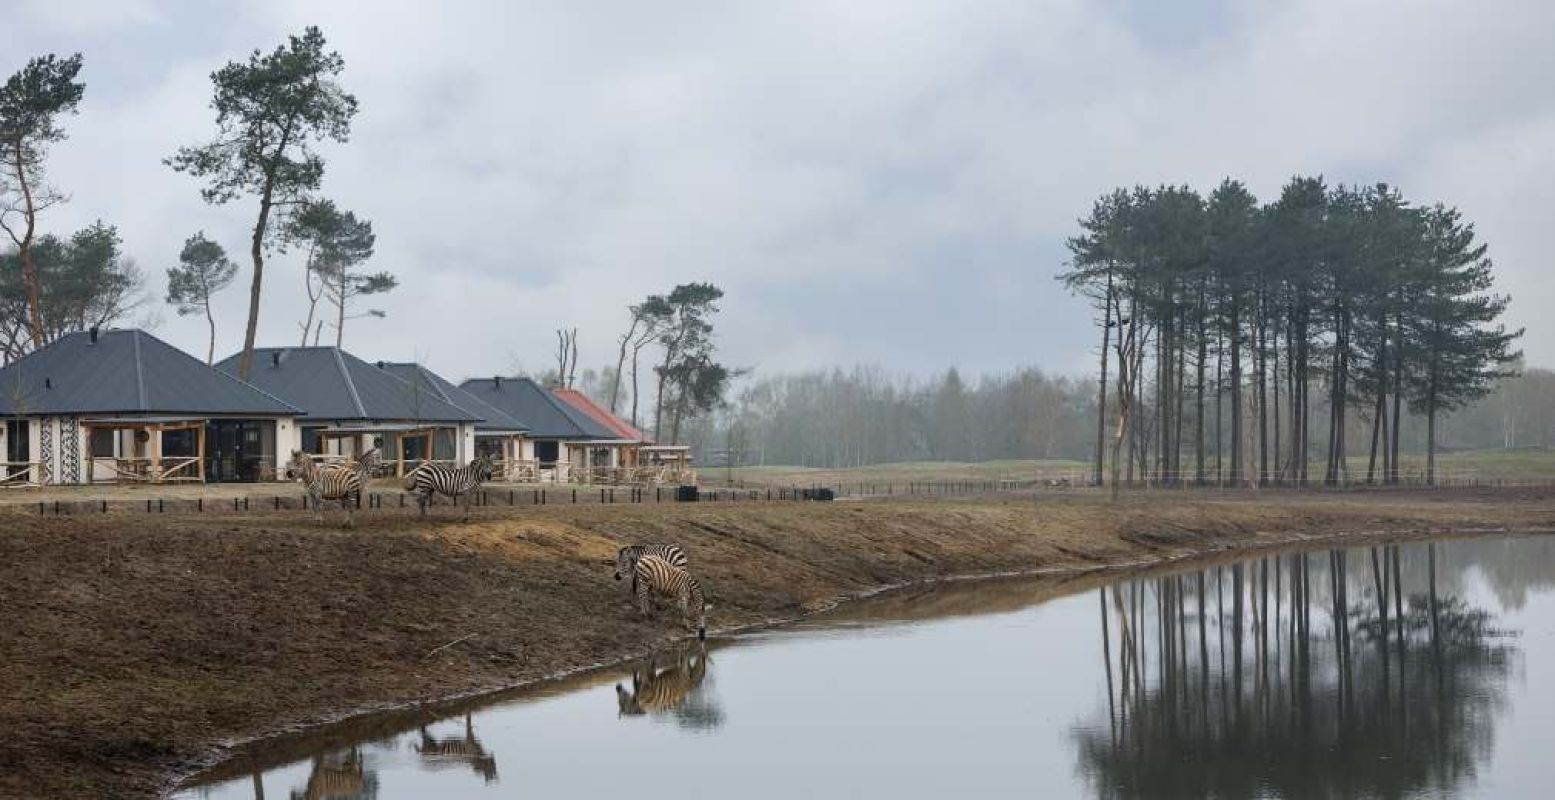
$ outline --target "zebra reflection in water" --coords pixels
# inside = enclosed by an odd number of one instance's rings
[[[290,795],[291,800],[371,800],[378,796],[378,783],[376,774],[366,769],[358,747],[352,747],[345,752],[314,757],[307,784],[303,790],[291,790]],[[256,797],[262,797],[262,787],[255,775]]]
[[[496,782],[497,770],[494,755],[488,751],[474,734],[471,716],[468,712],[465,716],[464,736],[446,737],[433,737],[424,726],[420,730],[421,742],[415,747],[422,760],[430,767],[453,766],[463,765],[469,767],[483,778],[486,783]]]
[[[711,729],[723,724],[723,713],[706,690],[705,682],[710,661],[705,644],[699,642],[695,646],[687,645],[678,648],[671,663],[662,669],[658,666],[656,653],[634,668],[632,674],[632,687],[629,691],[619,683],[615,686],[618,703],[618,717],[641,716],[672,716],[680,726],[695,729]]]

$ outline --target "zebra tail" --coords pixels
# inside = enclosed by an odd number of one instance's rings
[[[416,489],[417,477],[419,471],[419,467],[406,474],[405,478],[403,480],[403,487],[405,491],[412,491]]]

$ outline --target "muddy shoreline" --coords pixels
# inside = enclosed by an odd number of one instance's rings
[[[1116,507],[1096,497],[978,499],[631,509],[596,508],[481,515],[467,524],[367,514],[356,532],[321,527],[308,520],[171,520],[152,531],[119,520],[61,521],[15,518],[0,542],[0,598],[15,623],[0,632],[0,659],[17,680],[0,699],[0,722],[17,734],[0,745],[0,797],[156,797],[255,741],[289,731],[302,736],[351,716],[419,713],[479,702],[621,663],[681,637],[667,614],[647,625],[628,618],[624,594],[602,564],[620,542],[642,539],[683,541],[718,604],[710,625],[717,635],[793,621],[848,601],[921,584],[1020,576],[1109,580],[1130,572],[1171,568],[1270,548],[1431,536],[1555,529],[1555,497],[1544,493],[1479,491],[1429,494],[1133,498]]]

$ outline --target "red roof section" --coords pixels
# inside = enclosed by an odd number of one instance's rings
[[[623,439],[652,444],[651,440],[641,431],[608,411],[578,390],[565,388],[551,388],[552,394],[561,400],[617,434]]]

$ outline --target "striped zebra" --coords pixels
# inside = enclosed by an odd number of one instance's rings
[[[689,562],[684,551],[680,546],[673,544],[639,544],[620,548],[616,557],[614,578],[618,581],[629,575],[632,577],[631,595],[635,597],[638,585],[636,566],[642,556],[654,556],[662,559],[674,566],[685,568]]]
[[[682,649],[671,666],[660,671],[651,656],[646,670],[634,669],[632,675],[632,689],[629,693],[619,682],[615,687],[618,699],[618,716],[636,716],[648,714],[659,714],[673,711],[684,703],[688,695],[700,686],[705,678],[709,661],[705,645],[699,641],[698,654],[694,658],[688,648]]]
[[[646,617],[650,612],[650,595],[655,594],[675,599],[681,610],[684,624],[689,630],[694,622],[699,640],[705,640],[706,612],[712,606],[706,602],[701,583],[687,571],[656,556],[649,555],[639,558],[635,568],[637,588],[635,593],[639,612]]]
[[[424,726],[420,729],[421,743],[416,746],[417,753],[430,766],[435,767],[447,764],[460,764],[467,765],[483,778],[486,783],[493,783],[497,778],[497,769],[494,755],[488,751],[474,734],[471,716],[468,712],[465,716],[465,731],[463,736],[437,738],[431,735]]]
[[[316,517],[322,519],[322,500],[338,500],[347,514],[346,527],[354,527],[354,508],[360,504],[362,489],[380,460],[377,449],[372,449],[364,453],[356,465],[319,465],[307,454],[299,450],[294,450],[285,475],[290,479],[299,480],[304,484]]]
[[[455,503],[464,496],[465,518],[469,516],[469,495],[492,477],[494,470],[491,460],[485,456],[478,456],[465,467],[455,468],[431,462],[423,463],[407,474],[404,480],[404,489],[417,495],[417,502],[420,513],[425,515],[434,492],[450,497]]]
[[[301,792],[294,790],[289,793],[292,800],[333,800],[368,796],[368,790],[376,788],[375,781],[370,781],[368,773],[364,769],[364,763],[357,748],[352,747],[343,758],[337,754],[329,758],[315,756],[305,789]]]

